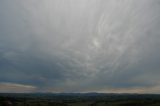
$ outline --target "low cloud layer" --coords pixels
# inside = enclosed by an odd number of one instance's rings
[[[13,92],[14,93],[22,93],[26,92],[24,93],[30,92],[34,92],[36,89],[36,87],[30,85],[26,85],[13,83],[9,83],[3,82],[5,83],[1,82],[0,85],[0,91],[3,93]]]
[[[137,1],[133,0],[59,0],[1,0],[0,3],[0,74],[0,82],[21,84],[34,86],[38,92],[93,92],[91,91],[100,92],[125,92],[160,93],[158,89],[160,85],[159,81],[160,69],[160,23],[160,0],[141,0]],[[3,92],[2,87],[3,83],[0,86],[0,92]],[[11,90],[7,87],[9,92],[16,92]],[[26,91],[24,87],[24,93]]]

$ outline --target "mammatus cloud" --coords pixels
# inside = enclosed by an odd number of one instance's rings
[[[160,67],[160,54],[159,56],[160,48],[160,17],[159,12],[160,8],[160,4],[159,0],[141,0],[137,1],[133,0],[67,0],[26,0],[28,1],[20,0],[0,0],[0,74],[0,82],[7,82],[28,85],[33,85],[36,87],[36,91],[51,92],[87,92],[91,91],[102,92],[134,92],[159,93],[158,89],[160,85],[159,81]]]

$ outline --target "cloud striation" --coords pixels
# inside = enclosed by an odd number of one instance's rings
[[[6,92],[87,92],[118,92],[122,93],[126,92],[137,93],[160,93],[160,76],[160,53],[160,2],[159,0],[26,0],[1,0],[0,3],[0,83],[0,92],[4,92],[3,87],[7,88]],[[12,90],[13,86],[18,88]]]

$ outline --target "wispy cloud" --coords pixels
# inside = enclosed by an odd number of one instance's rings
[[[159,86],[160,62],[160,29],[160,13],[159,15],[160,7],[159,0],[138,0],[140,1],[132,0],[26,0],[28,1],[20,0],[1,0],[0,3],[0,76],[0,82],[9,82],[32,85],[37,87],[36,91],[79,92],[93,90],[99,91],[104,88],[107,93],[108,86],[120,92],[121,88],[125,90],[135,88],[135,89],[149,87]]]
[[[14,93],[27,92],[32,92],[36,90],[36,87],[31,85],[27,85],[15,83],[3,82],[1,82],[0,85],[0,92],[9,92],[13,93],[14,91]]]

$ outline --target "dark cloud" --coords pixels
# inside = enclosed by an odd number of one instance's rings
[[[143,92],[159,93],[159,86],[160,54],[159,56],[160,48],[160,14],[159,16],[160,5],[159,0],[138,0],[140,1],[129,0],[120,1],[114,0],[91,0],[66,0],[50,0],[46,1],[40,0],[30,0],[26,1],[14,0],[13,1],[7,0],[1,0],[0,3],[0,73],[0,82],[7,83],[7,86],[10,90],[10,86],[18,86],[15,84],[26,85],[31,85],[35,87],[34,91],[69,92],[86,92],[90,91],[105,92],[131,92]],[[20,87],[21,92],[24,87]]]

